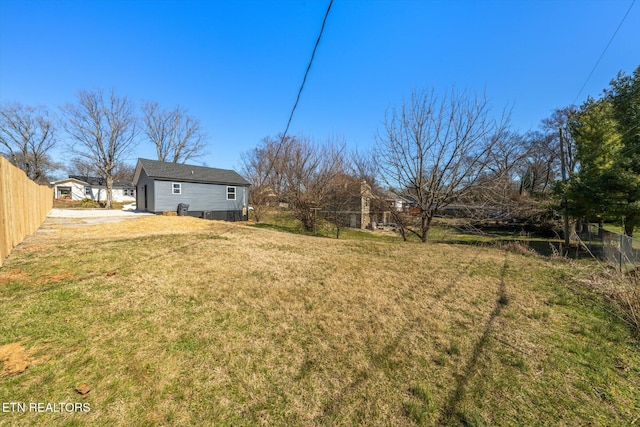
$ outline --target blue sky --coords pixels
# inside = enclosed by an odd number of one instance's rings
[[[208,153],[196,163],[223,168],[238,168],[241,153],[252,149],[264,136],[274,136],[284,130],[328,4],[328,0],[229,1],[75,0],[24,1],[0,0],[0,102],[15,101],[30,105],[45,105],[55,112],[63,103],[74,102],[76,93],[81,89],[108,88],[138,104],[151,99],[166,107],[181,106],[200,119],[209,137]],[[289,134],[301,134],[322,141],[333,138],[345,140],[350,148],[366,149],[373,144],[387,108],[400,105],[413,88],[445,91],[452,88],[488,94],[497,113],[505,107],[511,108],[512,126],[522,131],[533,129],[555,109],[584,101],[588,95],[598,96],[620,70],[630,74],[640,63],[640,5],[636,3],[583,91],[578,93],[633,0],[575,0],[501,1],[335,0]],[[142,139],[130,162],[139,156],[154,158],[154,148]],[[64,160],[65,135],[60,131],[56,158]]]

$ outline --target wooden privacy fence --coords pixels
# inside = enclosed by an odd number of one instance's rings
[[[37,184],[28,178],[26,174],[0,155],[0,267],[10,251],[28,235],[34,233],[40,226],[51,209],[53,202],[53,190],[47,186]]]

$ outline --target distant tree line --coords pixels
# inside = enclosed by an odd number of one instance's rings
[[[242,172],[252,184],[249,195],[256,218],[259,222],[268,206],[284,204],[308,231],[314,228],[319,210],[335,227],[337,235],[348,223],[348,200],[358,196],[364,181],[372,189],[372,208],[389,209],[381,194],[389,192],[409,203],[411,209],[391,209],[391,213],[403,235],[412,234],[426,242],[434,218],[447,209],[466,210],[466,216],[473,219],[520,220],[534,223],[556,218],[564,209],[576,220],[622,222],[627,236],[640,224],[640,70],[639,66],[631,75],[619,74],[599,98],[589,98],[580,107],[571,106],[555,110],[536,130],[522,133],[510,128],[508,111],[494,111],[486,96],[456,91],[415,90],[401,105],[387,111],[372,150],[347,152],[345,141],[334,139],[322,143],[304,136],[284,136],[266,137],[252,150],[242,155]],[[79,92],[75,103],[65,104],[57,116],[44,108],[11,103],[0,106],[0,152],[35,181],[46,182],[51,171],[61,167],[50,156],[61,130],[69,139],[67,169],[82,175],[97,175],[105,179],[108,189],[117,176],[133,172],[124,160],[138,143],[141,135],[156,147],[158,160],[183,163],[203,155],[207,140],[199,121],[180,106],[168,110],[155,102],[145,102],[139,115],[128,98],[97,89]]]
[[[590,98],[580,106],[570,106],[556,110],[541,122],[537,130],[521,133],[509,127],[509,114],[505,111],[494,112],[486,97],[453,90],[443,94],[433,91],[414,91],[399,107],[388,110],[372,151],[345,154],[345,142],[313,143],[305,137],[266,138],[253,150],[243,157],[244,172],[254,184],[250,191],[250,200],[259,221],[265,206],[284,201],[308,231],[311,227],[319,209],[339,228],[347,223],[347,218],[339,219],[338,213],[346,208],[337,204],[338,200],[346,200],[361,188],[353,184],[365,180],[373,189],[372,207],[383,202],[375,197],[383,189],[409,202],[410,209],[391,209],[392,217],[404,237],[412,233],[425,243],[434,217],[454,208],[472,220],[504,220],[540,224],[544,222],[557,223],[564,211],[576,221],[614,221],[622,223],[629,237],[640,223],[640,66],[630,75],[620,73],[598,99]],[[350,194],[340,194],[339,189],[349,189]]]
[[[412,233],[425,243],[434,218],[448,208],[465,211],[467,217],[478,220],[507,219],[535,222],[554,216],[554,188],[560,177],[563,166],[573,173],[576,169],[575,145],[571,137],[569,123],[575,108],[560,109],[541,122],[539,130],[522,134],[510,128],[508,111],[494,112],[486,97],[453,90],[443,95],[431,90],[414,92],[400,106],[387,111],[382,130],[377,134],[375,146],[368,152],[346,153],[345,141],[330,141],[320,144],[302,136],[268,137],[242,157],[244,175],[253,183],[249,195],[257,221],[262,218],[266,207],[280,203],[286,205],[307,230],[311,230],[319,210],[333,223],[337,231],[348,223],[348,217],[338,214],[348,210],[347,206],[339,206],[339,199],[345,204],[360,191],[360,183],[365,180],[372,189],[371,208],[388,210],[404,237]],[[408,202],[410,209],[394,209],[384,200],[390,193]],[[561,127],[566,138],[559,137]]]
[[[75,103],[69,103],[60,108],[56,116],[45,107],[33,107],[15,103],[7,103],[0,106],[0,153],[22,170],[35,182],[48,183],[52,171],[66,168],[70,173],[87,176],[98,176],[106,182],[107,208],[112,208],[112,191],[114,179],[133,178],[133,166],[126,163],[126,159],[140,142],[140,137],[155,146],[159,160],[178,163],[183,163],[199,157],[204,153],[207,137],[198,119],[188,114],[187,110],[179,106],[169,109],[163,108],[156,102],[148,102],[142,105],[140,115],[136,111],[133,102],[126,97],[118,96],[113,90],[106,92],[101,89],[78,91]],[[67,137],[66,148],[70,155],[65,166],[54,161],[51,155],[52,149],[59,143],[58,134],[60,129]]]

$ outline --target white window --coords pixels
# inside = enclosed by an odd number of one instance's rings
[[[133,188],[125,188],[123,191],[124,196],[128,196],[135,197],[135,189]]]
[[[85,195],[87,196],[91,196],[92,194],[91,187],[89,186],[85,186]]]
[[[230,186],[228,186],[227,189],[227,200],[236,200],[236,187]]]
[[[172,183],[172,194],[181,194],[181,183]]]

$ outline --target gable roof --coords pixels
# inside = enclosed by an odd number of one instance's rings
[[[148,177],[163,180],[167,180],[187,182],[194,182],[220,184],[229,184],[243,186],[248,186],[251,184],[236,172],[232,170],[221,169],[199,166],[158,161],[139,158],[134,183],[135,185],[139,178],[140,168],[143,169]]]
[[[86,185],[89,183],[87,182],[76,178],[68,177],[70,178],[65,178],[63,179],[50,182],[51,183],[49,184],[54,186],[73,181],[79,184]]]

